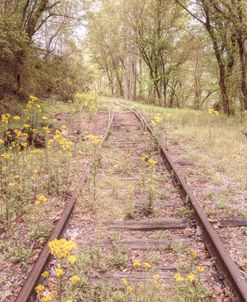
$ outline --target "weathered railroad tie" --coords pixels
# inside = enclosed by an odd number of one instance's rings
[[[197,221],[203,231],[205,245],[210,255],[215,259],[215,263],[220,274],[224,277],[228,284],[233,290],[240,301],[247,301],[247,284],[239,268],[230,256],[219,237],[208,220],[206,215],[189,188],[187,184],[178,170],[175,166],[170,157],[169,154],[158,138],[155,136],[153,130],[147,121],[142,114],[135,110],[132,111],[135,115],[140,121],[148,130],[154,138],[160,148],[161,154],[168,169],[172,174],[175,185],[179,188],[182,197],[186,203],[188,203],[193,210]],[[244,221],[237,221],[225,220],[225,225],[223,221],[219,223],[220,226],[230,226],[232,221],[232,226],[244,226],[246,222]]]
[[[29,302],[33,294],[34,289],[40,277],[42,272],[45,268],[49,260],[50,256],[48,245],[46,245],[40,254],[38,259],[34,265],[27,278],[25,281],[23,286],[15,302]],[[48,242],[56,239],[60,238],[70,218],[78,196],[90,173],[94,163],[92,162],[87,169],[80,177],[77,185],[73,192],[68,199],[67,205],[55,227],[50,237],[49,238]],[[112,112],[108,111],[108,121],[107,126],[104,137],[98,149],[102,148],[109,135],[114,116]]]
[[[179,230],[195,228],[195,222],[199,225],[203,232],[203,238],[205,245],[219,272],[224,279],[228,280],[228,284],[234,291],[239,301],[247,301],[247,285],[239,269],[225,249],[220,239],[190,190],[188,186],[171,160],[168,153],[157,138],[154,135],[152,129],[142,115],[135,110],[134,114],[138,121],[148,129],[150,133],[154,138],[160,149],[161,155],[166,165],[172,176],[174,183],[179,189],[181,195],[185,202],[193,211],[195,221],[191,219],[185,219],[165,218],[153,219],[111,221],[103,226],[107,233],[111,230],[118,230],[122,232],[130,232],[130,234],[137,232],[144,234],[158,230]],[[171,250],[172,246],[177,243],[177,240],[172,240],[157,239],[146,237],[144,241],[141,235],[139,240],[133,236],[133,238],[118,240],[114,241],[114,245],[125,246],[133,250],[147,251],[159,249],[166,250]],[[17,302],[23,302],[30,301],[34,288],[49,259],[49,252],[47,247],[45,247],[24,285],[16,301]],[[88,170],[81,178],[77,189],[71,197],[68,205],[49,240],[49,241],[60,237],[66,225],[69,220],[75,204],[76,199],[90,172],[90,166]],[[123,277],[138,283],[144,280],[152,279],[152,273],[130,272],[116,272],[103,274],[96,280],[92,279],[93,282],[113,280],[118,283]],[[176,267],[172,264],[159,267],[161,277],[169,284],[172,279],[172,272],[176,271]],[[246,225],[246,221],[242,220],[227,220],[214,222],[218,227],[233,226],[241,226]],[[125,142],[122,137],[118,144],[122,148],[134,148],[139,145],[137,141]],[[114,126],[115,130],[117,131],[126,126],[138,129],[137,124],[131,125],[118,123]],[[114,119],[113,115],[109,115],[108,125],[104,141],[106,141],[112,124]],[[179,240],[184,245],[193,245],[192,239],[183,238]],[[113,242],[108,240],[101,243],[104,248],[112,247]]]

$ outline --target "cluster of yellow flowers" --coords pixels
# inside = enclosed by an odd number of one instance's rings
[[[74,145],[74,143],[63,136],[60,130],[56,130],[54,135],[53,138],[48,141],[48,146],[56,145],[60,147],[62,151],[70,151]]]
[[[56,268],[55,269],[55,273],[57,277],[60,277],[64,275],[64,270],[60,267]]]
[[[134,260],[133,261],[133,267],[136,269],[141,268],[145,268],[143,269],[147,270],[151,269],[151,265],[147,262],[142,262],[136,259]]]
[[[47,197],[43,195],[39,195],[36,200],[35,203],[35,205],[39,205],[48,201],[48,198]]]
[[[78,281],[79,283],[81,279],[78,275],[75,275],[71,276],[69,280],[72,285],[74,285],[78,283]]]
[[[0,157],[5,160],[9,160],[11,157],[12,156],[11,153],[8,153],[6,152],[2,154],[1,155]]]
[[[70,263],[74,264],[76,260],[75,256],[71,254],[76,247],[76,242],[64,239],[56,239],[49,242],[48,245],[51,254],[57,258],[59,265],[55,269],[55,276],[61,281],[65,274],[65,270],[66,266],[64,261],[65,259]],[[51,293],[47,287],[47,290],[43,284],[38,284],[35,289],[36,293],[40,295],[39,298],[41,302],[51,302],[56,300],[58,292],[52,290]],[[81,280],[80,276],[74,274],[70,276],[68,280],[73,287],[77,285]],[[42,278],[47,278],[51,275],[48,271],[44,271],[41,275]],[[73,302],[73,299],[68,299],[64,302]],[[62,294],[60,291],[60,297]]]
[[[35,287],[35,292],[38,294],[43,294],[43,295],[40,300],[42,302],[51,302],[55,301],[57,294],[57,292],[53,290],[50,292],[45,293],[46,289],[44,285],[40,284]]]
[[[75,96],[75,101],[77,101],[80,105],[81,103],[82,108],[91,112],[93,112],[97,111],[97,106],[98,94],[94,92],[88,92],[84,93],[77,93]]]
[[[153,274],[153,280],[155,288],[156,287],[160,286],[164,281],[160,276],[159,274],[155,274],[154,276]]]
[[[50,251],[50,253],[58,258],[58,259],[67,258],[71,256],[72,256],[71,253],[76,247],[76,243],[74,241],[70,241],[65,239],[59,239],[61,240],[56,239],[54,240],[49,242],[48,244]]]
[[[10,115],[8,112],[7,114],[5,114],[1,115],[1,122],[6,125],[9,123]]]
[[[198,275],[192,272],[191,271],[188,275],[187,273],[187,280],[192,283],[192,282],[196,281],[198,276],[196,276]],[[179,273],[177,273],[174,275],[174,279],[177,281],[175,282],[184,282],[185,280],[183,276]],[[196,271],[200,273],[204,272],[204,267],[202,266],[197,266],[196,269]]]
[[[148,154],[144,153],[141,158],[141,160],[146,162],[152,167],[156,166],[157,165],[157,161],[151,158]]]
[[[134,289],[126,278],[122,278],[124,279],[121,279],[121,284],[125,286],[125,291],[127,294],[131,294],[134,290]],[[153,277],[153,284],[155,287],[159,287],[164,281],[159,274],[154,274]]]
[[[97,145],[101,143],[103,139],[102,136],[99,136],[90,134],[90,135],[87,136],[87,137],[91,142],[93,145]]]
[[[153,167],[157,165],[157,161],[151,158],[148,160],[149,165]]]
[[[220,115],[220,113],[216,110],[212,108],[208,110],[209,114],[213,116],[217,116],[216,117]]]
[[[41,107],[40,103],[39,105],[39,100],[36,96],[32,96],[32,94],[29,98],[27,105],[25,109],[26,111],[28,110],[35,109],[39,112],[41,113],[42,112]]]
[[[154,127],[158,125],[159,123],[160,125],[161,119],[159,115],[155,115],[153,119],[151,121],[152,126]]]
[[[131,294],[132,293],[134,289],[133,288],[129,283],[127,279],[123,278],[121,281],[121,283],[125,286],[125,290],[127,294]]]

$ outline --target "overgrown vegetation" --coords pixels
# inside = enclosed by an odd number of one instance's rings
[[[12,115],[8,113],[1,115],[0,128],[0,200],[0,223],[4,238],[1,242],[1,250],[9,261],[20,263],[25,266],[34,252],[44,244],[51,233],[53,226],[52,220],[56,219],[57,211],[62,209],[65,198],[71,183],[73,173],[79,172],[80,168],[72,159],[79,158],[84,154],[88,156],[95,156],[93,152],[87,151],[91,145],[89,137],[85,142],[80,139],[86,135],[86,124],[84,130],[81,125],[82,111],[84,107],[80,104],[77,111],[72,113],[68,112],[74,104],[64,105],[60,102],[42,102],[36,96],[31,96],[20,115]],[[92,122],[92,116],[83,112],[84,119],[88,119],[88,123]],[[72,130],[69,122],[72,117],[74,124]],[[56,119],[56,110],[60,110],[59,114]]]
[[[93,60],[100,70],[104,77],[100,77],[100,90],[105,91],[108,84],[108,93],[118,95],[131,100],[141,100],[147,103],[155,104],[165,107],[192,107],[196,109],[214,106],[215,110],[230,114],[240,110],[247,110],[246,67],[247,54],[246,49],[247,27],[247,6],[245,0],[235,1],[198,0],[194,1],[170,0],[152,0],[144,1],[140,0],[120,1],[108,0],[103,3],[100,10],[94,13],[89,21],[89,30],[88,41]]]
[[[164,301],[164,298],[170,301],[186,301],[197,302],[201,301],[205,298],[209,297],[209,293],[205,287],[202,280],[202,274],[205,268],[197,265],[197,252],[189,249],[182,252],[189,259],[178,272],[173,274],[174,282],[178,285],[174,287],[168,285],[162,277],[152,269],[152,264],[146,261],[141,261],[135,258],[130,265],[133,272],[145,272],[151,274],[151,278],[146,280],[140,285],[133,283],[125,278],[119,280],[123,288],[120,289],[110,283],[97,282],[93,285],[88,272],[93,269],[99,269],[102,273],[102,260],[105,268],[113,264],[111,256],[108,260],[97,244],[87,251],[76,251],[76,243],[72,241],[62,239],[49,242],[50,253],[54,255],[55,261],[54,273],[48,270],[42,273],[42,283],[38,284],[35,290],[38,295],[39,301],[46,302],[54,301],[55,302],[85,300],[92,302],[129,302],[131,301],[154,302]],[[123,252],[121,247],[116,247],[118,252],[114,251],[114,265],[118,268],[129,262],[128,258]],[[49,286],[53,283],[53,287]]]
[[[162,109],[158,107],[148,106],[142,106],[137,107],[152,121],[154,127],[154,120],[158,118],[159,122],[155,124],[155,130],[157,135],[172,154],[173,150],[179,149],[182,154],[173,159],[185,163],[183,167],[186,179],[196,185],[204,182],[204,186],[200,187],[202,191],[202,197],[209,203],[205,208],[209,215],[213,217],[219,215],[221,211],[223,216],[232,215],[237,215],[246,217],[246,212],[244,209],[244,197],[247,187],[246,178],[243,176],[245,172],[241,167],[245,162],[245,155],[246,138],[242,131],[247,126],[247,114],[245,113],[240,116],[228,118],[224,116],[220,116],[211,110],[200,112],[192,110]],[[237,192],[244,192],[237,196]],[[185,212],[181,208],[181,215]],[[239,174],[239,170],[243,171]]]
[[[85,6],[81,1],[51,1],[47,0],[31,1],[11,1],[7,0],[1,2],[0,7],[0,69],[1,73],[0,80],[0,112],[5,113],[9,109],[16,112],[14,105],[19,101],[23,101],[31,94],[37,95],[44,98],[52,95],[56,95],[61,99],[65,101],[72,99],[74,94],[78,91],[83,90],[87,90],[88,83],[92,80],[91,72],[87,66],[83,57],[83,49],[76,46],[75,41],[71,35],[73,29],[80,24]]]

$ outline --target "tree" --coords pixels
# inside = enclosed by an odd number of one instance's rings
[[[219,72],[219,84],[224,112],[229,115],[232,111],[231,105],[232,103],[231,99],[235,99],[233,95],[231,95],[233,87],[237,84],[234,77],[234,73],[237,63],[237,48],[239,48],[239,55],[241,66],[241,87],[244,98],[243,102],[246,107],[247,86],[246,79],[246,52],[245,48],[246,36],[246,15],[246,4],[241,0],[227,0],[223,2],[218,0],[196,0],[196,7],[194,10],[192,3],[188,6],[184,4],[181,0],[175,0],[179,5],[190,14],[193,18],[201,23],[207,31],[211,40],[218,66]]]

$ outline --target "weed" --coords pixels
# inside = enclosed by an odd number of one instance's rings
[[[120,240],[121,236],[121,234],[117,231],[115,231],[111,230],[110,232],[109,230],[108,237],[109,237],[111,241],[115,241]]]
[[[155,238],[158,239],[168,240],[172,239],[171,233],[167,230],[159,230],[161,231],[157,231],[155,234]]]
[[[121,269],[125,268],[128,262],[127,252],[125,247],[119,246],[115,244],[114,243],[113,254],[110,259],[110,261],[113,267],[117,269]]]
[[[188,246],[182,242],[178,240],[179,241],[175,241],[171,246],[172,251],[179,255],[182,255],[188,252]]]
[[[150,253],[149,251],[147,258],[147,262],[151,264],[152,265],[157,264],[161,259],[161,253],[158,251],[151,251]]]
[[[125,219],[130,220],[135,218],[135,206],[133,201],[129,201],[127,206],[124,210],[125,214],[124,217],[125,215]]]
[[[11,241],[4,243],[1,245],[1,249],[3,249],[6,258],[7,258],[12,262],[16,263],[21,263],[21,265],[26,266],[27,262],[27,260],[32,254],[32,249],[26,247],[23,243],[19,243],[13,244]]]
[[[242,227],[241,230],[244,235],[247,235],[247,227]]]
[[[189,212],[188,208],[184,207],[180,207],[179,209],[178,207],[178,214],[180,218],[184,218],[188,217],[186,218],[190,217],[190,210]]]

